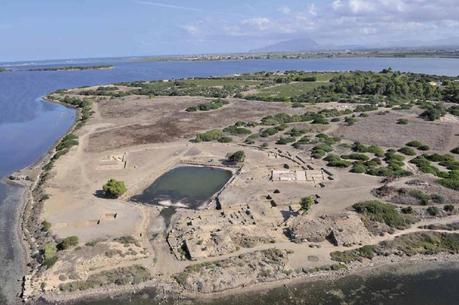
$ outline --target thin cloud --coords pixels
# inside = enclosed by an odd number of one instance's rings
[[[143,1],[139,1],[134,1],[134,3],[145,5],[148,5],[158,7],[171,9],[182,10],[197,12],[202,12],[203,10],[197,8],[180,6],[157,2]]]

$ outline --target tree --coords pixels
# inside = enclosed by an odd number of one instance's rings
[[[243,151],[237,151],[234,153],[229,155],[228,157],[228,161],[233,162],[244,162],[245,158],[245,152]]]
[[[118,181],[114,179],[110,179],[103,187],[103,191],[105,192],[105,196],[109,198],[117,198],[123,194],[127,191],[127,189],[124,182],[122,181]]]
[[[300,202],[301,210],[306,213],[307,212],[309,211],[312,206],[313,206],[315,202],[313,197],[311,196],[306,197],[302,198]]]

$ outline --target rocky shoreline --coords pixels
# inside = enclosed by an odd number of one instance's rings
[[[36,261],[32,258],[32,254],[38,251],[37,241],[40,237],[34,234],[34,229],[36,230],[39,225],[37,217],[42,206],[36,200],[37,194],[41,192],[39,185],[41,177],[44,172],[43,168],[51,159],[55,153],[55,149],[61,139],[74,130],[78,122],[80,115],[80,111],[74,107],[66,104],[43,97],[42,99],[48,102],[56,103],[68,108],[76,109],[77,113],[75,120],[71,128],[59,139],[55,143],[42,158],[35,163],[25,168],[10,174],[6,182],[20,186],[24,188],[24,192],[20,202],[22,203],[17,208],[16,221],[17,234],[20,246],[22,250],[22,258],[23,270],[30,270],[23,277],[21,298],[24,303],[28,300],[26,288],[26,281],[35,273]]]
[[[451,264],[459,268],[459,255],[441,254],[431,256],[421,255],[416,255],[412,257],[401,257],[397,256],[385,257],[378,257],[371,260],[367,260],[350,264],[347,269],[342,269],[331,271],[321,271],[296,275],[286,279],[275,281],[268,281],[244,287],[239,287],[218,292],[210,293],[193,293],[180,288],[178,285],[166,281],[154,280],[137,285],[107,287],[72,293],[66,293],[43,295],[39,300],[40,305],[56,304],[69,305],[76,304],[81,301],[94,301],[123,296],[140,294],[147,292],[158,300],[169,298],[176,300],[212,300],[234,295],[257,292],[266,292],[275,288],[292,286],[300,284],[324,281],[334,281],[351,275],[374,276],[396,269],[399,274],[420,272],[427,270],[441,269],[443,264]]]

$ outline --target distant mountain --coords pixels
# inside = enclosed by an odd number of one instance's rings
[[[390,41],[367,45],[364,46],[360,45],[322,45],[309,38],[295,39],[283,41],[260,48],[252,50],[249,52],[260,53],[291,52],[339,51],[347,51],[345,50],[356,51],[378,49],[414,49],[437,48],[442,48],[447,49],[451,48],[455,49],[459,48],[459,37],[455,37],[455,38],[426,41],[412,40],[394,41]]]
[[[283,41],[263,47],[258,49],[252,50],[250,52],[294,52],[309,51],[313,51],[321,49],[321,46],[313,40],[308,38],[301,39],[295,39]]]

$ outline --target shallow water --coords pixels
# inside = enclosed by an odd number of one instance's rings
[[[119,59],[59,61],[40,63],[0,64],[11,68],[13,72],[0,73],[0,177],[8,175],[12,172],[30,165],[39,160],[48,150],[51,145],[68,130],[74,120],[75,112],[60,105],[43,102],[40,97],[60,88],[70,88],[87,85],[103,84],[126,81],[170,79],[197,76],[207,76],[259,71],[293,70],[324,71],[368,70],[379,71],[389,66],[395,70],[454,76],[459,75],[459,59],[421,58],[323,58],[321,59],[295,60],[270,60],[199,62],[136,62],[126,59]],[[21,191],[16,187],[0,183],[0,225],[1,229],[0,246],[0,290],[4,290],[11,300],[19,289],[17,284],[23,270],[18,264],[19,252],[13,241],[16,231],[16,225],[13,220]],[[68,65],[69,63],[81,65],[87,64],[92,65],[100,63],[115,65],[113,70],[97,70],[54,72],[31,72],[25,70],[40,65]]]
[[[353,275],[334,281],[325,281],[305,283],[273,289],[269,291],[248,293],[205,301],[181,300],[180,301],[155,299],[155,293],[141,293],[135,296],[131,296],[116,300],[106,300],[78,303],[82,305],[170,305],[174,304],[201,305],[312,305],[449,305],[458,304],[459,296],[459,289],[457,285],[459,281],[459,264],[452,266],[444,267],[440,269],[404,274],[397,272],[386,272],[378,275],[364,276]]]
[[[197,208],[201,205],[217,192],[228,182],[232,175],[231,171],[223,169],[210,167],[184,166],[180,166],[169,171],[161,176],[150,186],[140,194],[131,198],[131,200],[142,203],[157,204],[163,201],[170,203],[174,206],[182,206],[190,208]]]

